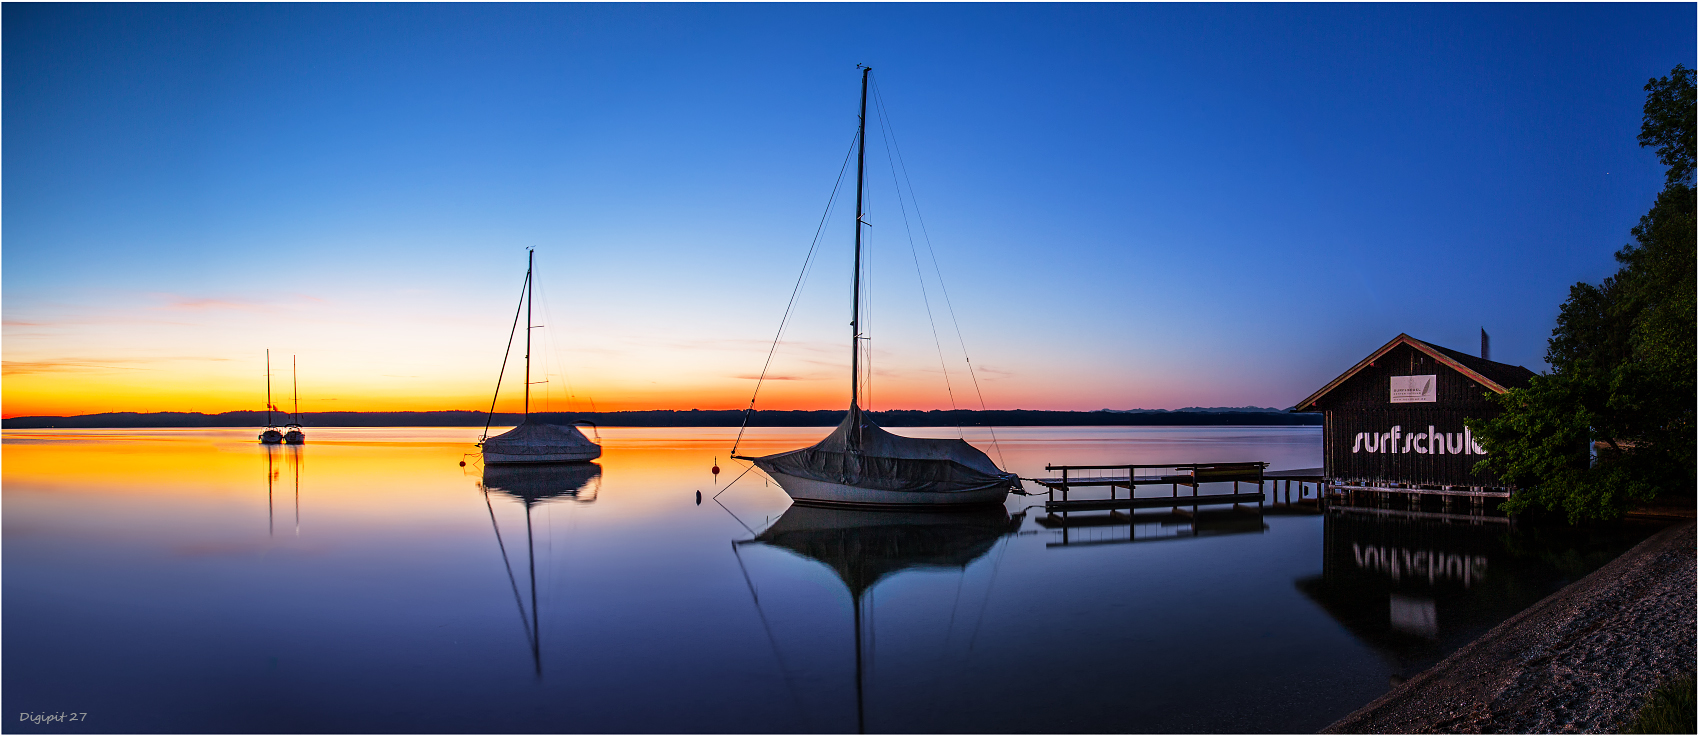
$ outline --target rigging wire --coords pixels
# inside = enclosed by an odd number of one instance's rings
[[[861,334],[857,339],[857,349],[862,351],[862,364],[866,366],[861,395],[866,397],[868,411],[874,411],[874,377],[872,335],[872,317],[875,311],[873,302],[874,288],[873,282],[874,270],[873,266],[874,236],[873,227],[870,221],[859,219],[857,227],[867,224],[868,230],[863,239],[862,288],[862,301],[866,306],[857,318]],[[859,214],[859,218],[870,213],[873,208],[873,188],[867,188],[864,194],[864,212]]]
[[[917,220],[934,267],[936,276],[957,336],[982,412],[987,410],[982,391],[978,383],[977,376],[968,353],[963,335],[944,281],[942,277],[942,272],[919,206],[914,197],[912,181],[909,176],[894,130],[891,134],[893,148],[896,153],[898,165],[902,168],[903,178],[909,189],[911,202],[915,205]],[[995,428],[987,425],[995,449],[1003,466],[1008,467],[995,432]],[[876,79],[873,85],[873,90],[877,109],[884,108],[883,97]]]
[[[487,422],[478,444],[481,445],[488,437],[488,433],[492,422],[496,403],[505,371],[505,366],[511,353],[514,337],[517,332],[517,323],[527,295],[527,290],[531,283],[531,271],[529,268],[522,286],[520,304],[516,309],[516,313],[510,330],[510,334],[499,374],[495,393],[493,394],[491,408],[487,416]]]
[[[738,542],[734,541],[731,544],[734,554],[752,597],[754,605],[771,646],[776,661],[789,692],[803,722],[807,726],[812,720],[798,695],[791,674],[784,661],[769,623],[761,606],[751,578],[742,560],[738,550]]]
[[[535,640],[532,631],[531,623],[525,612],[522,597],[517,587],[517,583],[497,524],[489,497],[489,492],[479,484],[484,496],[504,563],[521,617],[528,644],[533,644]]]
[[[763,382],[779,343],[788,325],[796,304],[800,291],[813,263],[826,225],[834,208],[851,153],[855,148],[855,136],[853,136],[840,171],[829,198],[790,298],[760,375],[733,445],[732,454],[736,454],[741,439],[747,427]]]
[[[550,387],[551,366],[557,366],[562,380],[565,405],[568,412],[575,411],[574,405],[578,400],[572,387],[566,361],[559,356],[565,348],[557,344],[554,338],[556,330],[550,329],[542,333],[545,346],[543,357],[545,365],[545,390],[546,412],[548,408],[548,402],[553,398],[549,395]],[[536,288],[542,292],[539,298],[543,301],[542,309],[545,317],[545,325],[555,325],[547,288],[542,287],[543,282],[539,280]]]
[[[890,170],[911,251],[929,324],[935,343],[935,348],[938,356],[953,417],[957,417],[957,427],[961,437],[962,431],[960,417],[956,412],[958,408],[954,399],[954,394],[942,349],[942,342],[939,338],[935,319],[930,307],[923,271],[919,262],[902,190],[897,178],[897,168],[893,158],[889,116],[881,99],[876,95],[876,113],[881,125],[881,133],[885,146]],[[913,204],[913,193],[911,188],[910,199]]]

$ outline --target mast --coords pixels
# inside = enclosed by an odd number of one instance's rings
[[[863,216],[863,192],[865,165],[865,124],[868,82],[868,77],[871,67],[859,65],[863,73],[858,135],[858,159],[854,248],[852,338],[852,370],[851,407],[852,411],[858,408],[860,334],[859,329],[860,263]]]
[[[296,368],[296,356],[292,355],[292,389],[293,401],[291,417],[291,423],[299,425],[298,416],[298,380]]]
[[[529,378],[532,324],[532,291],[534,250],[528,249],[528,269],[526,277],[526,320],[528,325],[526,341],[524,389],[524,416],[523,423],[529,420],[529,387],[531,383]]]
[[[267,428],[273,426],[272,415],[272,404],[269,365],[269,349],[266,349],[266,356],[267,395],[266,401],[267,411]]]

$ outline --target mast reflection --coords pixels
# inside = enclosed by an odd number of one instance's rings
[[[881,581],[909,569],[963,569],[992,550],[1001,537],[1017,532],[1025,515],[1011,516],[1001,505],[948,511],[896,511],[814,507],[793,504],[779,519],[752,539],[734,542],[735,553],[739,545],[756,544],[779,548],[823,564],[833,570],[849,591],[853,610],[857,731],[865,733],[863,627],[865,595]]]
[[[275,536],[274,488],[275,482],[278,478],[279,472],[275,467],[275,444],[261,444],[265,451],[266,463],[266,476],[268,511],[268,536]]]
[[[496,539],[510,582],[525,634],[533,656],[535,675],[541,679],[541,658],[535,550],[532,511],[534,506],[554,499],[567,499],[581,503],[591,503],[596,500],[600,487],[601,467],[594,463],[574,463],[559,465],[508,465],[484,467],[478,486],[483,494]],[[528,615],[494,510],[490,496],[492,492],[519,500],[524,508],[526,526],[530,611]]]

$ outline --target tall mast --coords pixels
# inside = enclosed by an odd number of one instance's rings
[[[266,401],[267,411],[267,427],[272,426],[272,404],[270,378],[269,363],[269,349],[266,349],[266,356],[267,395]]]
[[[524,410],[525,422],[529,417],[529,388],[531,384],[529,377],[532,324],[532,300],[534,251],[528,248],[528,269],[526,277],[526,319],[528,326],[526,338],[524,392]]]
[[[291,419],[292,423],[299,424],[298,417],[298,380],[296,368],[296,356],[292,355],[292,389],[293,401]]]
[[[858,407],[860,335],[859,331],[860,261],[863,217],[863,191],[865,164],[865,124],[869,67],[859,65],[863,72],[858,135],[858,164],[856,200],[856,215],[854,245],[852,339],[852,367],[851,406],[853,411]]]

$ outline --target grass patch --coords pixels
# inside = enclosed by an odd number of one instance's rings
[[[1654,691],[1632,721],[1623,728],[1621,734],[1695,734],[1697,729],[1696,690],[1696,680],[1693,674],[1664,683]]]

